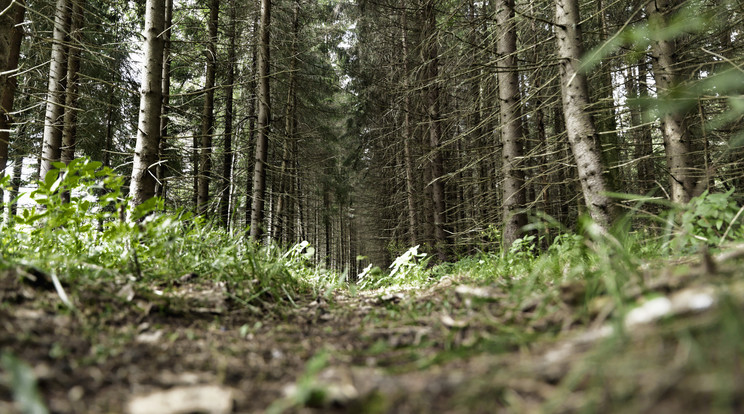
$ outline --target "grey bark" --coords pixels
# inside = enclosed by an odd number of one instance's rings
[[[71,9],[69,0],[57,0],[56,4],[50,67],[43,137],[41,166],[40,167],[40,176],[42,180],[52,168],[52,163],[60,161],[64,115],[64,79],[67,72],[66,36],[69,31]]]
[[[135,150],[130,192],[133,206],[138,206],[154,196],[156,183],[154,166],[157,161],[160,130],[160,118],[162,99],[162,77],[164,42],[163,34],[165,27],[165,0],[147,0],[146,4],[145,25],[143,34],[145,38],[145,52],[144,69],[142,73],[137,141]]]
[[[523,155],[524,135],[521,117],[519,81],[517,70],[517,42],[516,29],[514,23],[514,0],[497,0],[495,4],[496,10],[496,22],[500,29],[500,34],[497,41],[496,48],[500,61],[497,75],[498,79],[499,99],[501,119],[502,161],[502,169],[504,177],[502,206],[503,214],[503,247],[507,251],[515,240],[521,236],[522,228],[527,222],[525,211],[526,196],[524,178],[524,172],[520,167],[520,161]]]
[[[269,80],[270,44],[271,0],[261,0],[261,13],[259,30],[258,71],[258,108],[257,131],[255,158],[255,164],[253,176],[253,193],[251,211],[250,238],[255,242],[259,242],[264,232],[264,213],[266,177],[265,165],[267,160],[268,150],[268,139],[270,124],[270,84]]]
[[[78,111],[77,107],[79,84],[80,56],[81,49],[80,46],[84,21],[83,11],[84,7],[84,0],[72,0],[72,11],[70,31],[70,35],[71,45],[68,52],[65,98],[65,110],[63,120],[62,142],[61,155],[61,161],[68,165],[75,157],[75,153],[77,129],[77,115]]]
[[[233,135],[233,98],[235,75],[236,45],[236,9],[235,0],[229,0],[230,14],[230,20],[228,28],[228,36],[229,40],[227,69],[226,78],[226,86],[225,90],[226,98],[223,163],[221,199],[220,203],[221,207],[220,215],[222,224],[229,229],[231,207],[230,203],[231,197],[231,181],[233,161],[234,156],[232,147]]]
[[[299,32],[299,2],[295,0],[293,10],[293,20],[291,55],[292,57],[290,63],[286,106],[284,138],[281,164],[278,176],[279,184],[279,191],[277,197],[276,208],[274,216],[274,226],[272,226],[272,239],[278,241],[283,238],[290,226],[290,222],[287,218],[285,212],[289,189],[291,185],[291,181],[288,175],[288,170],[291,144],[295,141],[295,137],[297,122],[295,110],[296,106],[296,86],[297,54],[297,44]]]
[[[424,39],[426,43],[424,47],[425,77],[425,88],[429,142],[431,157],[430,167],[431,173],[431,183],[432,213],[435,244],[435,250],[439,261],[447,261],[447,238],[445,230],[445,191],[443,179],[444,171],[444,164],[441,146],[440,92],[438,83],[438,49],[436,35],[436,17],[435,0],[426,0],[423,10]]]
[[[588,106],[588,91],[586,77],[579,69],[583,53],[578,4],[578,0],[555,0],[556,16],[555,14],[557,51],[560,62],[561,92],[566,131],[573,155],[577,165],[578,173],[585,203],[593,220],[606,231],[612,223],[614,215],[611,199],[606,195],[609,189],[603,170],[600,152],[600,140],[590,114],[585,110]]]
[[[167,159],[166,154],[168,146],[168,133],[170,120],[168,114],[169,114],[170,98],[171,46],[171,38],[173,6],[173,0],[166,0],[165,13],[165,29],[163,33],[164,48],[163,55],[163,66],[161,78],[162,100],[160,120],[160,133],[158,145],[158,159],[162,162],[159,162],[156,168],[156,184],[155,195],[162,198],[166,197],[165,181],[167,173]]]
[[[401,13],[401,40],[403,71],[402,75],[403,79],[404,108],[403,133],[405,173],[406,189],[409,242],[413,246],[417,246],[417,235],[418,227],[417,212],[415,198],[415,188],[413,170],[413,163],[411,151],[411,138],[412,134],[411,121],[411,112],[412,108],[410,94],[409,75],[409,68],[408,64],[409,54],[407,32],[407,10],[402,6]],[[405,0],[400,3],[405,7]]]
[[[671,201],[683,204],[689,202],[694,190],[694,181],[691,176],[691,167],[689,159],[690,143],[684,124],[684,114],[677,112],[671,112],[661,107],[662,113],[661,123],[669,177]],[[657,91],[657,95],[661,98],[662,102],[666,95],[679,81],[675,68],[675,57],[676,47],[673,39],[655,39],[651,45],[652,64]],[[646,9],[651,26],[661,29],[666,26],[665,14],[679,2],[674,0],[652,0],[647,4]]]
[[[208,23],[208,39],[206,54],[205,94],[202,114],[201,137],[200,170],[198,184],[197,209],[198,213],[202,215],[206,215],[209,202],[209,188],[212,177],[212,145],[214,130],[214,91],[217,65],[216,47],[218,31],[219,0],[211,0],[210,7],[210,17]]]

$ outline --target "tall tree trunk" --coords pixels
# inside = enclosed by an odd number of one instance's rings
[[[144,34],[145,40],[145,56],[140,95],[140,108],[138,124],[138,130],[132,173],[130,193],[132,197],[132,205],[137,206],[153,197],[155,192],[155,171],[153,167],[157,161],[160,130],[160,118],[162,99],[162,78],[164,43],[163,33],[165,28],[165,0],[147,0],[146,8]]]
[[[289,72],[287,99],[286,104],[284,138],[280,170],[278,176],[279,188],[274,219],[274,226],[272,226],[272,239],[279,241],[283,239],[289,224],[285,212],[290,184],[290,179],[288,175],[288,167],[290,164],[290,149],[295,139],[296,127],[297,123],[295,110],[296,104],[296,87],[297,55],[297,44],[299,32],[299,1],[295,1],[293,9],[293,24],[292,35],[291,56]]]
[[[652,64],[658,95],[662,102],[661,107],[662,114],[661,123],[669,175],[671,201],[683,204],[689,202],[694,190],[694,184],[691,174],[690,162],[688,158],[690,150],[690,141],[684,125],[684,115],[678,112],[672,112],[664,108],[663,101],[671,90],[679,81],[675,67],[675,57],[676,47],[673,39],[658,38],[654,40],[651,45]],[[646,6],[649,22],[653,28],[663,29],[667,25],[665,16],[674,6],[679,4],[679,0],[652,0]]]
[[[411,139],[412,135],[411,120],[411,115],[412,107],[411,103],[409,79],[410,75],[408,62],[409,54],[407,32],[407,10],[405,7],[405,1],[401,1],[401,39],[403,71],[402,75],[403,79],[404,108],[403,133],[404,155],[407,207],[409,241],[412,246],[416,246],[418,242],[417,232],[418,228],[417,212],[415,198],[415,186],[413,170],[413,161],[411,152]]]
[[[3,70],[6,74],[0,77],[0,87],[2,91],[0,99],[0,177],[1,179],[4,175],[8,160],[8,152],[10,137],[10,130],[12,123],[12,119],[10,114],[13,110],[17,81],[15,73],[18,67],[21,45],[24,34],[22,25],[25,15],[25,5],[23,1],[18,1],[7,14],[12,18],[12,30],[10,34],[7,56]],[[7,23],[7,17],[3,17],[6,22],[2,22],[3,25]]]
[[[433,210],[432,214],[436,253],[439,261],[447,261],[447,238],[445,230],[445,191],[443,178],[444,174],[444,163],[441,146],[440,91],[438,83],[438,52],[436,26],[436,17],[435,0],[425,0],[423,11],[424,39],[425,43],[423,60],[425,64],[425,92],[426,96],[427,118],[431,156],[430,170],[432,175],[430,184]]]
[[[62,145],[61,152],[61,161],[68,165],[75,157],[75,152],[77,129],[77,114],[78,110],[77,106],[79,85],[80,55],[81,49],[80,44],[84,22],[83,9],[84,11],[84,0],[72,0],[72,13],[70,31],[70,39],[72,44],[69,48],[68,55],[65,98],[65,110],[63,120]],[[69,197],[69,193],[65,193],[65,197]]]
[[[51,57],[49,76],[42,150],[42,160],[40,170],[40,178],[43,179],[52,168],[52,163],[60,161],[64,115],[64,79],[67,73],[66,66],[67,66],[66,35],[69,31],[70,23],[70,0],[57,0],[56,4]]]
[[[526,202],[524,172],[519,165],[523,152],[524,141],[523,128],[521,117],[519,81],[517,70],[517,44],[516,29],[514,25],[514,0],[497,0],[495,4],[496,10],[496,21],[500,31],[496,47],[501,62],[497,72],[501,118],[502,160],[502,170],[504,175],[503,190],[503,246],[506,251],[521,235],[522,228],[527,222],[526,214],[524,210]]]
[[[162,77],[161,81],[162,85],[162,100],[160,122],[160,133],[158,147],[159,157],[158,155],[159,162],[156,168],[156,186],[155,195],[162,198],[166,197],[165,179],[168,172],[167,165],[168,133],[170,120],[169,118],[171,65],[171,40],[173,5],[173,0],[166,0],[165,11],[165,30],[163,34],[164,45]]]
[[[640,102],[648,97],[648,91],[646,83],[647,70],[646,67],[647,64],[644,57],[637,66],[638,70],[638,76],[632,71],[633,66],[628,67],[626,78],[626,90],[630,99],[629,105],[630,118],[634,148],[634,152],[633,156],[636,161],[636,188],[634,189],[638,194],[647,195],[653,190],[654,176],[652,137],[650,131],[647,125],[643,108]]]
[[[199,214],[206,215],[209,202],[209,188],[212,176],[212,145],[214,130],[214,91],[217,65],[217,48],[219,5],[219,0],[211,0],[210,7],[210,17],[208,23],[208,33],[209,39],[207,44],[206,57],[205,93],[202,116],[201,137],[200,171],[198,183],[197,210]]]
[[[106,168],[111,166],[111,155],[113,143],[114,113],[115,109],[114,102],[114,86],[112,82],[108,88],[108,95],[109,99],[108,104],[106,118],[106,133],[104,142],[103,159],[103,164]]]
[[[248,111],[249,122],[248,123],[248,136],[246,160],[246,171],[250,171],[255,168],[255,142],[257,119],[257,77],[258,31],[259,13],[254,13],[252,28],[251,57],[251,73],[248,85],[249,94]],[[253,178],[252,174],[246,174],[246,203],[245,220],[246,226],[250,225],[252,213]]]
[[[606,195],[609,188],[603,173],[600,150],[600,141],[591,116],[586,111],[588,104],[588,91],[585,73],[579,72],[580,60],[583,54],[578,4],[578,0],[555,0],[556,8],[555,20],[558,55],[560,62],[561,91],[564,116],[568,138],[578,169],[579,178],[586,205],[593,220],[606,231],[612,223],[614,216],[612,200]]]
[[[223,163],[222,180],[221,209],[220,213],[221,221],[225,228],[230,228],[231,194],[231,184],[233,160],[234,155],[232,147],[233,135],[233,98],[235,75],[236,45],[236,9],[235,0],[229,0],[230,16],[228,31],[227,35],[229,39],[226,81],[227,85],[225,89],[226,99],[224,140]]]
[[[259,31],[258,72],[258,107],[257,134],[255,158],[255,165],[253,177],[253,192],[251,214],[250,237],[255,242],[259,242],[264,232],[264,213],[266,177],[265,165],[267,160],[269,142],[268,138],[270,126],[270,84],[269,80],[270,54],[270,36],[271,0],[261,0],[261,14]]]

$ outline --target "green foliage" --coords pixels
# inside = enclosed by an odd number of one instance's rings
[[[679,229],[678,235],[670,241],[674,251],[687,252],[693,251],[701,245],[716,247],[721,245],[728,240],[741,240],[744,236],[744,217],[742,213],[744,207],[740,207],[734,197],[735,188],[725,193],[710,193],[706,191],[699,196],[692,199],[690,203],[672,212],[671,217],[676,220],[673,224],[675,228]]]
[[[162,200],[154,198],[135,208],[131,208],[127,198],[122,195],[123,179],[108,168],[102,168],[100,163],[78,158],[67,165],[57,164],[28,196],[36,204],[27,208],[20,206],[18,218],[0,230],[0,255],[6,263],[29,264],[58,275],[63,282],[113,276],[128,273],[143,281],[168,281],[187,273],[195,273],[205,278],[247,283],[251,288],[247,293],[249,300],[269,297],[276,301],[289,300],[318,278],[319,270],[308,265],[313,250],[306,241],[285,253],[273,246],[261,248],[251,243],[236,243],[236,240],[247,240],[245,232],[231,233],[187,212],[163,213]]]

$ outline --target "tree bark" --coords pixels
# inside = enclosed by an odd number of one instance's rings
[[[661,123],[669,177],[671,201],[682,204],[688,203],[694,191],[694,184],[691,174],[691,166],[689,161],[690,143],[684,124],[684,115],[678,112],[671,112],[663,108],[663,101],[671,90],[679,81],[675,66],[675,57],[676,49],[674,40],[660,38],[653,41],[651,45],[652,64],[657,90],[657,95],[662,101],[662,112]],[[663,29],[666,25],[665,14],[677,4],[680,4],[675,0],[652,0],[645,6],[651,28]]]
[[[447,261],[447,238],[445,230],[445,191],[443,179],[444,171],[444,162],[441,147],[440,92],[438,81],[438,51],[436,29],[436,17],[435,0],[426,0],[423,9],[424,39],[426,43],[424,47],[425,77],[425,90],[427,114],[427,120],[429,135],[429,145],[431,152],[430,170],[432,175],[430,183],[433,209],[432,213],[435,243],[434,247],[439,261]]]
[[[270,84],[269,80],[270,54],[270,32],[271,10],[271,0],[261,0],[261,12],[259,32],[258,69],[258,101],[257,138],[255,156],[255,165],[253,177],[253,192],[251,214],[250,237],[255,242],[259,242],[264,232],[264,214],[266,175],[265,165],[267,160],[268,150],[268,138],[270,126]]]
[[[75,157],[75,153],[77,129],[77,107],[79,84],[80,56],[80,44],[84,22],[83,9],[84,11],[84,0],[72,0],[72,10],[70,32],[71,45],[68,52],[65,98],[65,108],[63,120],[62,142],[61,153],[61,161],[68,165]]]
[[[199,214],[206,215],[209,202],[209,188],[212,176],[212,145],[214,130],[214,91],[217,65],[216,47],[218,32],[219,0],[211,0],[210,7],[210,17],[208,23],[208,33],[209,39],[207,44],[206,57],[207,58],[205,80],[205,93],[202,116],[201,135],[200,171],[198,185],[197,210]]]
[[[404,106],[403,135],[406,189],[409,242],[412,247],[418,245],[418,236],[417,238],[418,227],[417,212],[415,198],[415,187],[413,171],[413,161],[411,152],[411,139],[412,135],[411,120],[411,112],[412,108],[410,94],[409,76],[411,76],[408,63],[409,55],[407,32],[407,10],[405,7],[405,1],[401,1],[401,39],[403,71],[402,73],[403,81]]]
[[[590,114],[586,110],[588,103],[588,91],[585,73],[579,72],[580,60],[583,54],[578,4],[578,0],[555,0],[556,14],[555,18],[558,55],[560,60],[561,94],[566,129],[573,156],[577,164],[579,177],[585,203],[593,220],[606,231],[613,222],[614,214],[612,201],[606,194],[609,188],[603,173],[600,150],[600,140]]]
[[[69,31],[70,23],[70,0],[57,0],[56,5],[48,88],[47,97],[40,172],[40,180],[53,168],[51,163],[60,161],[64,115],[64,79],[67,72],[66,68],[67,64],[66,35]]]
[[[251,74],[248,86],[249,93],[248,112],[249,121],[248,124],[248,136],[246,160],[246,170],[250,171],[255,168],[255,142],[257,119],[257,60],[258,48],[257,44],[258,34],[259,13],[254,13],[252,28],[251,57]],[[246,201],[245,220],[246,226],[251,224],[253,192],[253,178],[252,174],[247,174],[246,185]]]
[[[278,241],[285,238],[290,223],[285,214],[289,190],[291,183],[288,173],[288,167],[290,164],[290,149],[295,140],[297,122],[295,108],[296,110],[296,92],[297,50],[297,44],[299,32],[299,2],[295,0],[293,8],[291,58],[290,63],[285,118],[285,125],[281,164],[278,176],[279,184],[279,188],[274,219],[274,226],[272,226],[272,239]]]
[[[161,78],[162,90],[162,100],[160,120],[160,133],[158,145],[158,158],[159,162],[156,168],[156,184],[155,195],[162,198],[166,198],[166,193],[165,180],[168,173],[167,165],[168,133],[170,120],[169,118],[171,65],[171,36],[172,26],[173,0],[166,0],[165,11],[165,29],[163,33],[164,48],[163,55],[163,66]]]
[[[231,181],[233,161],[234,156],[232,147],[233,135],[233,99],[235,76],[236,44],[236,9],[235,0],[229,0],[230,14],[230,18],[228,30],[228,34],[229,41],[226,80],[227,85],[225,89],[226,99],[223,161],[222,182],[222,191],[220,204],[221,208],[220,214],[222,223],[225,228],[230,228],[231,194]]]
[[[162,99],[162,78],[164,43],[163,33],[165,28],[165,0],[147,0],[144,31],[145,43],[145,58],[141,84],[138,129],[131,183],[132,206],[137,206],[153,197],[155,192],[155,174],[154,165],[157,161],[160,130],[160,118]]]
[[[522,229],[527,223],[527,218],[524,210],[526,201],[524,177],[524,172],[519,166],[520,160],[523,156],[524,136],[521,117],[519,81],[517,70],[517,42],[516,29],[514,25],[514,0],[497,0],[495,4],[496,10],[496,20],[501,32],[496,45],[498,56],[501,62],[498,69],[499,98],[501,118],[502,162],[502,170],[504,175],[502,208],[503,212],[503,250],[508,250],[515,240],[521,237]]]
[[[23,1],[18,1],[14,6],[7,14],[12,17],[11,34],[9,41],[8,56],[2,71],[7,73],[0,78],[0,87],[2,91],[0,99],[0,179],[4,176],[9,154],[8,151],[10,139],[10,130],[12,123],[12,118],[10,114],[13,110],[17,81],[15,73],[18,67],[21,45],[24,35],[24,31],[21,25],[25,16],[25,5]],[[2,22],[3,25],[7,23]]]

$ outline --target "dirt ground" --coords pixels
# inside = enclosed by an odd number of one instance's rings
[[[558,287],[546,293],[516,297],[499,284],[476,284],[462,276],[448,276],[426,290],[394,292],[321,291],[306,295],[290,304],[272,305],[270,301],[245,303],[245,286],[216,283],[185,275],[176,285],[144,287],[124,277],[119,281],[81,283],[75,288],[65,287],[75,310],[65,307],[47,274],[31,269],[17,268],[0,272],[0,353],[11,355],[34,373],[43,404],[53,413],[239,413],[284,412],[390,413],[597,412],[744,412],[743,318],[744,274],[736,264],[712,269],[693,265],[648,271],[634,296],[641,306],[619,318],[616,303],[607,295],[584,301],[586,287],[581,282]],[[0,377],[0,413],[21,413],[17,385],[7,365]]]

